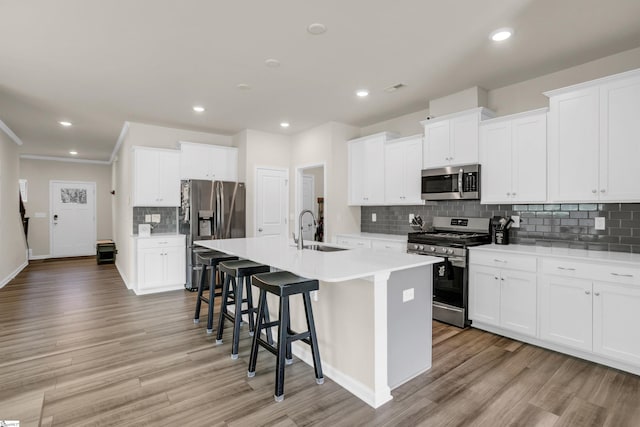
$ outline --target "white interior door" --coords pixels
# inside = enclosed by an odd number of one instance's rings
[[[313,175],[303,175],[302,187],[303,191],[302,200],[302,209],[307,209],[313,212],[317,218],[317,211],[315,208],[315,179]],[[313,220],[309,214],[306,214],[303,218],[303,236],[304,240],[309,241],[314,240],[315,228],[313,222]]]
[[[96,235],[96,183],[90,182],[50,181],[50,216],[51,222],[50,231],[50,253],[52,257],[84,256],[95,255]]]
[[[255,195],[256,217],[255,237],[273,235],[279,235],[286,236],[288,231],[288,223],[287,219],[289,190],[288,187],[288,171],[274,169],[258,168],[256,171],[256,178],[257,182]]]

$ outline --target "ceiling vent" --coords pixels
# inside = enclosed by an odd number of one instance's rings
[[[384,89],[385,92],[390,93],[394,92],[405,87],[406,87],[406,85],[402,83],[398,83]]]

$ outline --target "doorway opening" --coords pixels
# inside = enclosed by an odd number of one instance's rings
[[[326,188],[325,165],[324,163],[315,164],[307,165],[296,168],[296,235],[300,229],[298,221],[298,216],[301,211],[305,209],[312,211],[316,219],[315,227],[310,215],[304,215],[302,227],[303,237],[305,241],[312,241],[325,242],[326,218],[325,212],[326,210]]]

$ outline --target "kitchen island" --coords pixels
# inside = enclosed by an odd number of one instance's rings
[[[431,367],[432,265],[442,258],[407,254],[375,249],[351,249],[329,252],[307,249],[298,250],[292,240],[280,237],[251,238],[196,241],[197,245],[234,255],[302,276],[320,280],[320,288],[313,297],[313,308],[324,374],[373,407],[377,407],[392,399],[391,390],[427,370]],[[292,326],[293,330],[306,330],[302,302],[293,299],[291,307]],[[294,342],[293,353],[308,364],[312,364],[311,353],[306,345]],[[277,307],[274,300],[269,300],[271,308]]]

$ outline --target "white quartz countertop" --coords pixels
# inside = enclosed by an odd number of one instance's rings
[[[367,239],[384,240],[388,241],[401,242],[406,243],[408,238],[407,234],[403,235],[386,234],[378,233],[356,232],[352,233],[338,233],[337,236],[353,237]]]
[[[488,245],[482,245],[469,248],[469,251],[510,253],[526,255],[558,257],[592,261],[632,263],[636,266],[640,265],[640,254],[606,251],[598,251],[578,249],[560,248],[513,244],[507,245],[499,245],[492,244]]]
[[[195,244],[261,263],[305,277],[330,282],[337,282],[367,277],[385,273],[433,264],[441,261],[442,258],[365,248],[357,248],[333,252],[324,252],[306,249],[298,250],[291,239],[277,236],[269,237],[211,240],[194,241]],[[327,244],[327,246],[339,246],[332,244]]]

